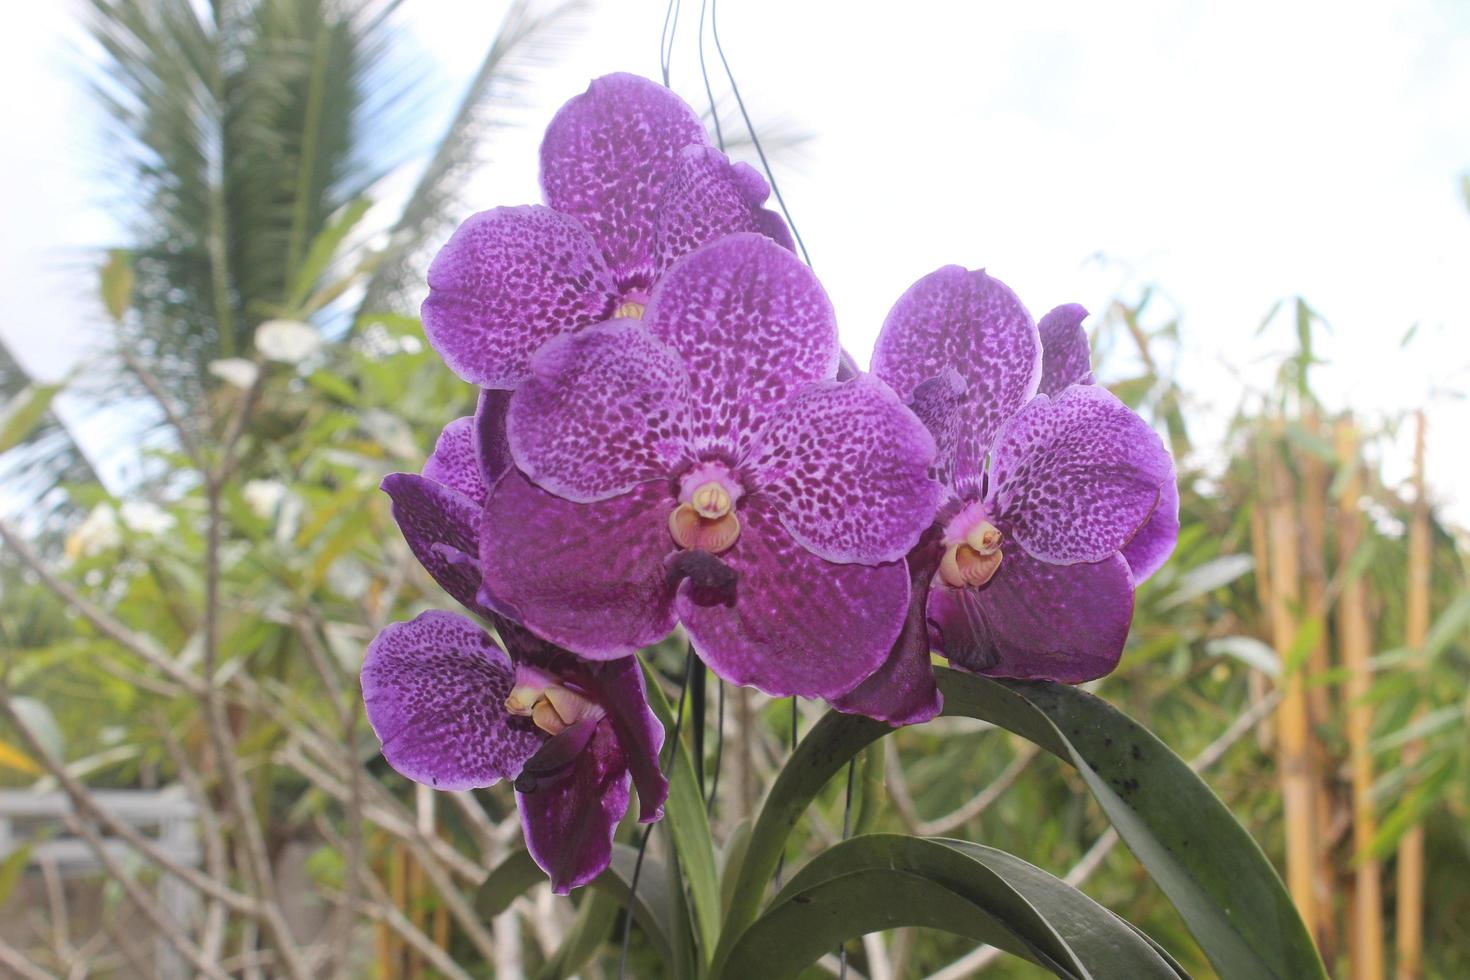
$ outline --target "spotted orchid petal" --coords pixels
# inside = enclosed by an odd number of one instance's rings
[[[746,163],[732,163],[719,149],[705,145],[690,145],[681,151],[675,168],[664,188],[664,194],[657,211],[655,226],[655,260],[658,271],[663,272],[678,258],[724,235],[739,232],[760,232],[790,249],[790,235],[771,235],[768,228],[772,219],[785,232],[784,222],[777,216],[763,211],[761,205],[769,194],[769,187],[761,176]]]
[[[968,386],[956,449],[955,473],[963,481],[978,480],[984,458],[1000,426],[1034,395],[1040,378],[1042,355],[1040,339],[1030,314],[1008,287],[981,271],[968,271],[959,266],[946,266],[920,279],[898,300],[886,319],[875,346],[871,370],[907,400],[919,384],[952,367]]]
[[[519,774],[524,764],[548,737],[528,720],[512,716],[502,707],[514,683],[515,671],[508,658],[479,627],[460,615],[429,610],[412,621],[390,624],[369,644],[360,676],[368,721],[382,743],[383,754],[396,771],[413,780],[444,790],[462,790],[484,787]]]
[[[507,422],[508,440],[517,466],[537,485],[565,499],[580,502],[602,501],[624,493],[639,483],[664,476],[689,455],[687,412],[690,383],[677,353],[651,336],[637,320],[619,319],[551,340],[533,359],[531,377],[512,395]]]
[[[615,73],[594,80],[585,93],[570,100],[558,111],[547,129],[540,150],[542,187],[546,204],[579,220],[606,256],[616,282],[622,287],[650,288],[654,275],[655,215],[685,146],[708,143],[703,125],[691,108],[665,87],[633,74]]]
[[[422,475],[428,479],[457,491],[477,504],[483,503],[486,487],[476,448],[476,419],[468,416],[453,420],[442,430],[434,449],[423,467]]]
[[[477,599],[480,586],[478,527],[480,520],[480,506],[460,492],[435,481],[415,474],[393,473],[384,478],[381,487],[392,499],[392,514],[412,552],[425,569],[447,593],[471,611],[485,615],[491,612]]]
[[[934,459],[934,440],[925,427],[885,384],[868,374],[846,382],[832,380],[811,383],[795,392],[766,422],[751,452],[749,467],[760,492],[767,496],[785,529],[813,554],[832,562],[882,563],[902,559],[933,520],[941,489],[927,474]]]
[[[1006,553],[991,581],[979,589],[956,589],[937,584],[929,597],[928,614],[940,634],[942,650],[954,665],[986,675],[1077,683],[1103,676],[1115,668],[1123,650],[1133,611],[1133,585],[1127,562],[1116,553],[1099,562],[1057,565],[1034,559],[1019,548]]]
[[[1162,484],[1158,503],[1146,522],[1121,550],[1131,569],[1135,585],[1140,584],[1154,574],[1167,560],[1172,553],[1177,542],[1179,530],[1179,495],[1176,476],[1172,474]]]
[[[666,522],[672,501],[663,482],[641,484],[621,496],[589,504],[573,503],[539,488],[518,471],[510,471],[490,491],[482,517],[480,563],[483,579],[481,601],[551,642],[591,659],[608,660],[624,657],[664,637],[674,627],[673,585],[669,582],[663,561],[674,548]]]
[[[474,447],[483,485],[488,490],[503,474],[514,466],[506,430],[506,421],[511,393],[505,389],[481,389],[474,418]]]
[[[540,780],[531,792],[516,792],[526,846],[535,862],[548,874],[554,893],[563,895],[595,879],[610,864],[613,835],[629,804],[629,771],[625,757],[609,719],[595,723],[588,743],[573,756],[565,771],[550,779]]]
[[[426,336],[450,368],[463,379],[488,388],[513,388],[525,378],[531,356],[550,338],[601,321],[613,312],[621,296],[614,273],[609,269],[596,242],[574,218],[543,206],[498,208],[473,215],[460,225],[432,262],[428,272],[430,293],[420,309]]]
[[[674,263],[655,288],[643,320],[650,334],[677,352],[687,372],[690,386],[689,413],[693,448],[698,452],[721,451],[735,458],[742,456],[757,432],[758,421],[805,382],[835,377],[839,354],[835,316],[828,298],[813,273],[793,255],[762,234],[732,234],[690,253]]]
[[[767,503],[756,495],[739,511],[743,527],[738,546],[720,556],[735,573],[734,595],[708,595],[689,578],[679,585],[678,612],[696,652],[717,675],[734,684],[751,685],[772,696],[837,697],[851,690],[882,665],[903,625],[908,605],[908,573],[902,561],[880,565],[834,564],[817,557],[791,538]]]
[[[1059,564],[1100,561],[1124,547],[1156,509],[1164,482],[1172,478],[1172,462],[1159,437],[1144,421],[1108,391],[1096,386],[1071,386],[1054,398],[1041,394],[1005,424],[994,445],[986,509],[1001,528],[1035,558]]]
[[[1038,391],[1043,394],[1054,395],[1071,384],[1092,384],[1094,379],[1091,368],[1089,343],[1082,323],[1089,314],[1081,304],[1067,304],[1055,308],[1040,319],[1038,328],[1043,350],[1042,373]]]
[[[898,726],[917,724],[936,718],[943,705],[943,698],[936,685],[931,658],[931,642],[926,613],[931,584],[943,551],[938,528],[932,528],[906,558],[911,584],[909,611],[902,630],[884,663],[852,691],[833,700],[832,706],[842,712],[865,715]]]
[[[909,407],[933,438],[935,445],[935,458],[929,475],[943,488],[952,488],[955,484],[955,457],[961,431],[962,415],[967,395],[967,386],[962,377],[951,368],[946,368],[941,374],[917,385],[909,401]]]

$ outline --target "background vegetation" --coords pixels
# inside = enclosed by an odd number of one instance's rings
[[[494,121],[576,18],[576,8],[516,3],[447,131],[418,155],[390,140],[424,97],[421,71],[396,62],[391,2],[92,0],[91,28],[106,54],[95,96],[109,111],[131,233],[118,251],[98,258],[98,284],[117,342],[77,380],[145,453],[140,479],[107,488],[50,407],[61,386],[36,384],[0,349],[0,463],[8,509],[0,565],[0,787],[65,794],[72,816],[29,829],[0,863],[0,965],[17,975],[153,976],[161,941],[189,972],[210,976],[436,976],[615,975],[623,922],[591,893],[557,900],[540,887],[491,918],[476,890],[519,840],[509,789],[435,795],[388,770],[362,717],[355,679],[365,644],[382,624],[446,602],[401,542],[376,485],[388,471],[418,468],[443,422],[472,410],[474,393],[442,368],[412,317],[427,252],[469,206],[457,196]],[[1096,691],[1148,725],[1200,770],[1278,863],[1336,976],[1470,976],[1470,739],[1466,739],[1469,604],[1463,532],[1439,521],[1421,479],[1397,486],[1380,478],[1379,446],[1401,428],[1433,424],[1432,410],[1403,418],[1352,418],[1319,405],[1310,380],[1324,333],[1307,303],[1292,299],[1271,315],[1295,318],[1299,343],[1269,390],[1246,391],[1223,443],[1198,446],[1188,424],[1187,395],[1167,369],[1177,325],[1157,319],[1147,295],[1123,297],[1094,321],[1101,379],[1160,425],[1181,462],[1182,530],[1176,557],[1142,589],[1125,664]],[[962,837],[1006,849],[1066,877],[1161,940],[1197,977],[1211,975],[1180,922],[1064,767],[1002,732],[950,718],[899,734],[866,760],[860,827]],[[791,743],[822,711],[707,682],[691,699],[683,735],[704,761],[717,843],[735,839]],[[1035,976],[1035,969],[950,937],[901,929],[851,946],[851,976],[892,977]],[[198,808],[199,860],[181,862],[99,806],[97,790],[168,788]],[[65,835],[92,849],[103,875],[65,883],[35,845]],[[845,792],[839,779],[803,827],[813,845],[841,835]],[[298,351],[256,342],[268,321],[311,325]],[[183,921],[158,898],[163,878],[181,879],[198,902]],[[673,647],[648,652],[677,700],[683,659]],[[631,930],[631,975],[651,960],[638,929]]]

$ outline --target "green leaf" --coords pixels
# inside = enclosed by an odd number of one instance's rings
[[[527,850],[521,849],[514,852],[500,863],[490,874],[477,892],[475,899],[475,908],[480,920],[488,920],[504,912],[515,899],[537,884],[546,880],[545,872],[537,865]]]
[[[121,249],[111,249],[108,254],[108,260],[101,269],[100,278],[100,289],[105,309],[114,321],[121,321],[131,303],[134,286],[134,277],[130,253]]]
[[[5,905],[14,891],[31,856],[31,844],[26,844],[13,851],[0,860],[0,908]]]
[[[25,441],[44,420],[53,400],[63,387],[61,383],[43,384],[32,383],[8,400],[0,409],[0,453],[6,452]]]
[[[790,880],[765,913],[732,948],[725,975],[736,977],[789,978],[836,945],[871,930],[873,922],[927,926],[960,932],[1039,964],[1064,977],[1117,977],[1132,980],[1177,980],[1179,973],[1127,923],[1065,883],[1009,854],[966,842],[893,835],[869,835],[842,842],[819,855]],[[913,888],[911,878],[925,882],[918,902],[896,902],[886,887]]]
[[[604,891],[589,889],[580,906],[564,942],[538,974],[538,980],[560,980],[575,974],[590,961],[608,937],[618,917],[619,903]]]
[[[935,671],[945,699],[944,714],[987,720],[1026,738],[1074,766],[1119,833],[1177,909],[1218,972],[1235,980],[1326,978],[1319,957],[1281,881],[1255,842],[1189,767],[1143,727],[1099,699],[1077,689],[1049,683],[1002,682],[941,668]],[[854,754],[892,729],[875,721],[833,712],[815,726],[777,778],[758,819],[734,891],[717,962],[755,919],[764,887],[772,876],[786,837],[812,799]]]
[[[719,930],[721,902],[715,855],[704,799],[689,752],[682,741],[674,748],[669,776],[670,792],[665,806],[666,822],[670,828],[681,869],[690,891],[697,940],[707,963],[711,956]],[[656,675],[644,664],[645,679],[650,706],[665,728],[666,737],[671,737],[674,724],[673,710],[659,685]]]

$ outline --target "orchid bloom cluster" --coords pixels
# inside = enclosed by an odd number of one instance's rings
[[[411,550],[437,582],[479,620],[435,610],[387,628],[370,645],[361,676],[368,715],[390,765],[409,778],[446,790],[514,783],[529,849],[560,893],[588,882],[608,866],[613,834],[636,784],[642,821],[658,820],[669,789],[658,764],[663,732],[650,710],[634,653],[682,627],[691,648],[719,678],[776,696],[808,696],[900,726],[931,719],[942,707],[930,664],[936,651],[961,668],[999,676],[1079,681],[1107,674],[1121,656],[1136,586],[1169,556],[1178,527],[1172,462],[1151,428],[1092,380],[1080,306],[1059,307],[1037,324],[1004,284],[953,266],[923,278],[901,298],[881,330],[870,375],[856,371],[839,346],[834,311],[818,279],[795,255],[785,222],[763,206],[770,188],[758,173],[712,147],[695,113],[664,87],[621,73],[599,79],[555,115],[541,147],[542,206],[499,208],[469,217],[432,263],[422,321],[428,338],[454,372],[483,389],[475,415],[450,422],[420,474],[391,474],[382,484]]]

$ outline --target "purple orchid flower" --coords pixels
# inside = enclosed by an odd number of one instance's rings
[[[494,626],[504,650],[469,618],[436,610],[386,628],[370,643],[361,674],[367,714],[390,765],[407,777],[443,790],[477,789],[508,778],[514,782],[528,848],[559,894],[586,883],[608,866],[614,829],[628,807],[630,781],[638,786],[642,822],[659,820],[669,787],[658,765],[664,731],[648,707],[643,680],[635,659],[589,663],[545,642],[475,600],[479,587],[477,528],[487,489],[510,465],[503,447],[504,392],[484,392],[476,418],[457,419],[445,428],[422,474],[392,473],[382,484],[393,500],[393,512],[414,554],[445,590]]]
[[[761,232],[787,248],[795,247],[783,220],[762,206],[770,189],[751,166],[733,163],[711,145],[697,114],[668,89],[638,76],[618,73],[601,77],[560,109],[548,127],[541,148],[541,182],[546,206],[501,207],[467,218],[435,258],[427,274],[431,292],[422,307],[423,328],[432,344],[459,377],[486,388],[514,388],[525,378],[531,356],[550,338],[615,317],[640,317],[656,280],[678,257],[729,232]]]
[[[529,378],[510,398],[507,439],[516,467],[497,482],[487,498],[481,542],[482,600],[550,641],[593,659],[621,657],[660,639],[681,622],[695,650],[718,676],[777,695],[834,697],[850,690],[880,666],[905,621],[910,585],[902,559],[932,520],[940,489],[926,474],[934,455],[933,438],[887,386],[871,376],[837,382],[839,351],[832,307],[814,275],[789,252],[762,235],[744,232],[707,244],[674,263],[656,285],[643,320],[617,319],[548,341],[533,360]]]
[[[908,290],[888,315],[875,348],[872,372],[911,398],[937,435],[936,475],[947,490],[938,518],[940,555],[927,610],[943,650],[955,665],[989,675],[1078,682],[1104,675],[1117,665],[1131,621],[1135,583],[1167,559],[1177,533],[1177,493],[1172,462],[1156,433],[1109,392],[1090,383],[1082,307],[1062,307],[1043,318],[1041,330],[1009,288],[984,273],[951,265],[923,278]],[[918,688],[903,695],[921,699],[933,679],[912,668],[904,675]]]

